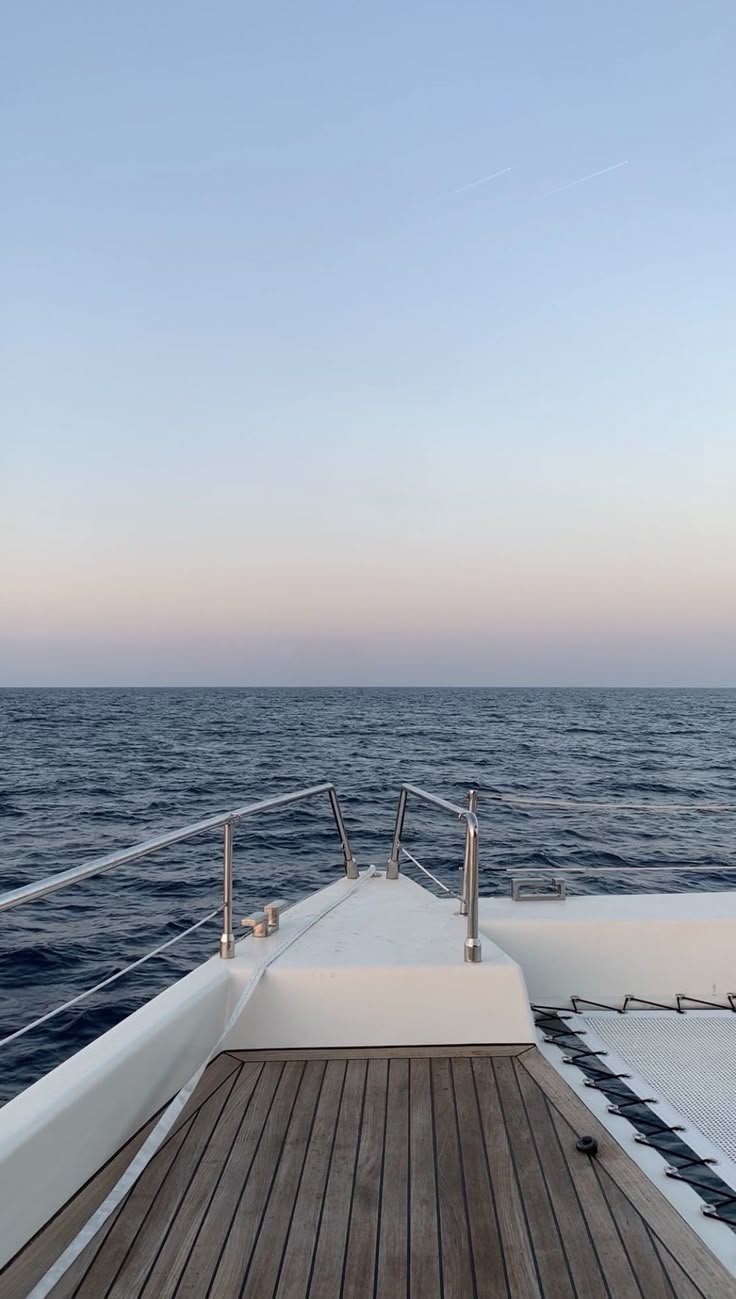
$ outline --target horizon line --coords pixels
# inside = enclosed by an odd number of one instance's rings
[[[501,683],[441,683],[409,684],[399,683],[314,684],[290,683],[269,684],[265,683],[167,683],[163,684],[123,683],[72,684],[66,683],[0,684],[0,691],[21,690],[429,690],[673,690],[736,690],[736,683],[703,684],[607,683],[590,683],[564,684],[552,682],[507,684]]]

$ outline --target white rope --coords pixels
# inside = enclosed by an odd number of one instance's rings
[[[620,811],[628,810],[668,812],[697,812],[736,811],[736,804],[703,803],[698,804],[641,802],[582,800],[528,797],[493,793],[485,793],[484,798],[494,802],[519,806]]]
[[[122,1176],[82,1229],[28,1295],[26,1299],[45,1299],[122,1201],[155,1155],[198,1084],[207,1066],[234,1025],[266,969],[310,929],[354,893],[367,877],[375,875],[375,866],[370,866],[363,875],[334,902],[303,924],[299,930],[270,951],[260,963],[254,967],[239,999],[220,1037],[205,1060],[168,1106]]]
[[[88,989],[84,991],[0,1040],[0,1048],[17,1039],[116,981],[125,975],[172,946],[208,922],[222,910],[218,906],[202,919],[132,963]]]

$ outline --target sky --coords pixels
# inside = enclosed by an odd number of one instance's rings
[[[731,0],[559,0],[415,0],[238,2],[5,0],[0,30],[0,685],[192,684],[507,684],[736,685],[736,82],[736,13]]]

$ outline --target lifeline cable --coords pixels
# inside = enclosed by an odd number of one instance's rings
[[[203,926],[221,912],[221,906],[217,906],[197,922],[118,971],[20,1028],[0,1040],[0,1048],[30,1032],[51,1019],[77,1005],[162,953]]]
[[[480,790],[486,800],[511,806],[567,809],[572,810],[583,809],[587,810],[618,811],[697,812],[736,812],[736,803],[703,803],[697,804],[616,800],[607,801],[518,796],[490,790]]]

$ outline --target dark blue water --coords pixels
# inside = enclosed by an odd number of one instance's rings
[[[727,887],[731,880],[718,867],[736,865],[736,816],[725,814],[605,814],[586,811],[524,811],[491,804],[487,792],[502,791],[577,798],[736,802],[736,690],[391,689],[0,690],[0,890],[11,888],[178,825],[262,797],[332,778],[340,791],[355,854],[361,864],[386,862],[398,784],[404,778],[460,801],[471,784],[480,790],[482,893],[507,890],[499,869],[514,865],[635,864],[686,863],[714,868],[696,886]],[[222,839],[216,834],[179,846],[0,916],[0,1037],[105,976],[190,924],[219,899]],[[239,913],[275,894],[293,899],[337,877],[342,858],[326,800],[318,805],[287,810],[244,823],[236,833],[236,896]],[[0,1096],[7,1098],[217,949],[217,920],[87,1004],[2,1050]],[[421,860],[454,885],[462,856],[462,835],[457,825],[430,810],[411,808],[407,840]],[[592,887],[621,888],[609,876]]]

